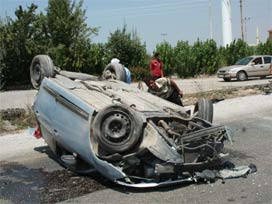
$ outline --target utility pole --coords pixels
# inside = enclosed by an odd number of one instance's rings
[[[257,25],[256,32],[256,45],[259,45],[260,41],[259,36],[259,29]]]
[[[252,18],[248,17],[246,17],[244,18],[245,32],[245,42],[247,42],[247,31],[246,22],[250,20]]]
[[[232,42],[232,30],[231,13],[231,1],[229,0],[221,0],[222,12],[222,32],[223,46],[225,46],[225,47]]]
[[[167,36],[167,33],[161,33],[161,34],[163,37],[163,41],[165,41],[165,36]]]
[[[242,6],[243,8],[242,4],[242,0],[240,0],[240,13],[241,25],[241,29],[242,41],[244,41],[244,32],[243,23],[244,25],[243,20],[244,20],[243,17],[243,11],[241,10],[243,10]]]
[[[210,32],[210,39],[213,39],[213,35],[212,28],[213,30],[212,25],[213,27],[212,22],[212,4],[211,0],[209,2],[209,18]]]

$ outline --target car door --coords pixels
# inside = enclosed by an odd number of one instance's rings
[[[54,133],[57,140],[61,143],[63,147],[70,151],[75,152],[80,152],[80,148],[84,148],[87,144],[86,143],[89,139],[90,124],[89,119],[93,112],[85,102],[81,99],[72,93],[69,89],[61,87],[57,87],[55,94],[56,94],[56,103],[55,118],[54,125],[55,123]]]
[[[261,66],[263,66],[263,61],[262,57],[254,57],[256,58],[252,59],[246,67],[246,71],[248,76],[260,76],[261,72]]]
[[[253,69],[252,69],[253,71],[251,75],[252,76],[264,76],[266,73],[264,68],[263,57],[256,57],[252,62]]]
[[[264,71],[264,75],[271,75],[272,73],[272,56],[265,56],[263,57],[264,61],[264,68],[263,66]]]

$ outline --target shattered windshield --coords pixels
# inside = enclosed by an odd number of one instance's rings
[[[235,65],[246,65],[254,58],[250,57],[245,57],[247,58],[243,58],[235,63]]]

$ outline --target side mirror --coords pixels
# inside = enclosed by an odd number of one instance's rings
[[[251,62],[251,65],[254,66],[255,64],[255,62]]]

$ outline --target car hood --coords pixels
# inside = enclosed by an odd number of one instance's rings
[[[233,65],[231,66],[223,67],[218,70],[223,71],[228,71],[235,68],[241,68],[245,66],[243,65]]]

